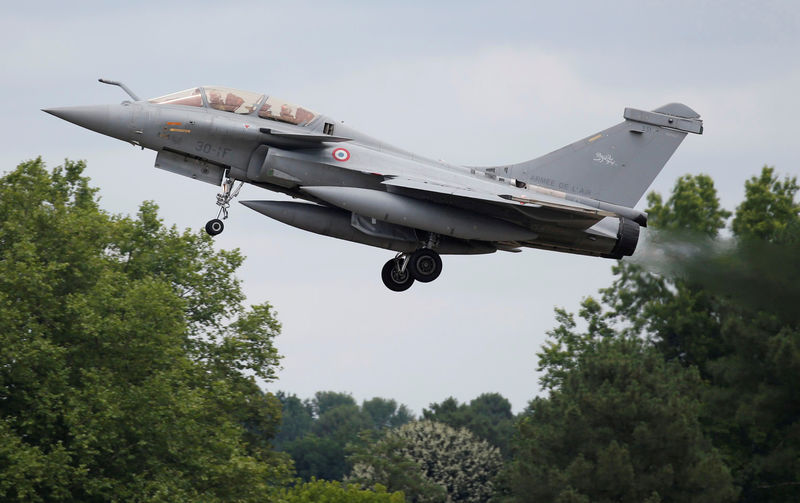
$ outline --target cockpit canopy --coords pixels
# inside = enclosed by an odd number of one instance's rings
[[[294,105],[272,96],[229,88],[213,86],[204,86],[184,90],[148,100],[150,103],[164,105],[178,105],[210,108],[243,115],[257,114],[261,118],[279,121],[296,125],[304,126],[314,121],[317,116],[314,112],[300,106]]]

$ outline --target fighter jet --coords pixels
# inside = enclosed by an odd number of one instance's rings
[[[435,280],[442,271],[441,255],[513,252],[534,248],[617,259],[634,254],[641,228],[647,225],[647,213],[633,208],[688,133],[703,134],[701,117],[685,104],[671,103],[649,111],[625,108],[622,122],[541,157],[516,164],[484,167],[455,165],[417,155],[372,138],[336,120],[268,94],[215,86],[195,87],[143,101],[121,82],[99,80],[120,87],[132,98],[117,104],[48,108],[43,111],[83,127],[156,152],[155,167],[222,187],[216,198],[217,215],[204,226],[210,236],[222,232],[231,202],[245,183],[291,196],[301,201],[248,200],[241,203],[265,216],[310,232],[394,251],[396,255],[384,264],[381,275],[384,284],[393,291],[406,291],[415,281],[425,283]]]

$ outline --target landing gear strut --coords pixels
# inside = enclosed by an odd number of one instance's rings
[[[223,181],[221,185],[222,192],[216,195],[216,204],[220,207],[217,218],[208,221],[205,227],[206,232],[211,236],[215,236],[221,233],[224,229],[223,220],[228,219],[228,211],[230,206],[230,202],[239,194],[244,182],[235,180],[229,176],[229,170],[226,169],[223,177]]]

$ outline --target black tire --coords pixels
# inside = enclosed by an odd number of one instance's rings
[[[219,234],[224,230],[224,226],[223,222],[219,219],[213,219],[208,221],[205,227],[206,232],[211,236],[215,236]]]
[[[408,269],[415,280],[425,283],[433,281],[441,274],[442,268],[442,261],[438,253],[430,249],[419,249],[412,253],[408,265]]]
[[[398,292],[404,291],[411,287],[414,282],[414,279],[407,268],[405,272],[401,273],[397,267],[397,259],[391,259],[383,266],[381,274],[384,285],[391,290]]]

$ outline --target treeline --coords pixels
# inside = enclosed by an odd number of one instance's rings
[[[394,400],[375,398],[364,401],[359,407],[351,395],[334,392],[318,392],[313,399],[301,401],[298,397],[280,392],[276,394],[282,405],[282,423],[273,443],[278,450],[286,452],[292,456],[297,475],[306,480],[313,478],[332,480],[342,480],[349,471],[346,459],[346,446],[357,440],[361,431],[380,431],[385,428],[398,427],[412,420],[413,416],[405,406],[398,406]]]
[[[317,392],[312,399],[303,399],[281,392],[275,393],[282,405],[282,422],[273,442],[276,449],[291,455],[298,476],[305,480],[317,479],[342,480],[350,471],[353,463],[348,459],[358,447],[377,438],[385,429],[395,429],[417,419],[405,405],[398,405],[395,400],[377,397],[363,401],[359,406],[350,394],[325,391]],[[485,393],[467,403],[460,403],[451,397],[440,403],[431,404],[429,409],[424,409],[420,419],[446,424],[456,429],[466,428],[471,434],[497,448],[504,458],[510,458],[512,436],[514,431],[514,418],[509,401],[498,393]]]
[[[464,404],[451,398],[431,405],[417,418],[392,399],[376,398],[358,403],[347,393],[321,392],[310,398],[262,392],[254,377],[273,382],[280,357],[272,341],[282,328],[268,303],[247,308],[235,272],[243,260],[238,251],[216,251],[206,235],[163,226],[152,203],[144,203],[136,217],[110,215],[100,209],[80,163],[69,162],[51,171],[35,159],[2,176],[0,187],[0,499],[11,501],[342,501],[381,502],[490,501],[515,502],[800,501],[800,394],[800,209],[796,178],[781,178],[769,167],[746,182],[744,200],[733,213],[721,208],[712,179],[704,175],[680,177],[668,199],[649,194],[650,238],[630,261],[617,262],[613,284],[584,299],[578,314],[556,309],[557,322],[537,357],[542,383],[523,413],[515,417],[507,400],[498,394],[484,394]]]

